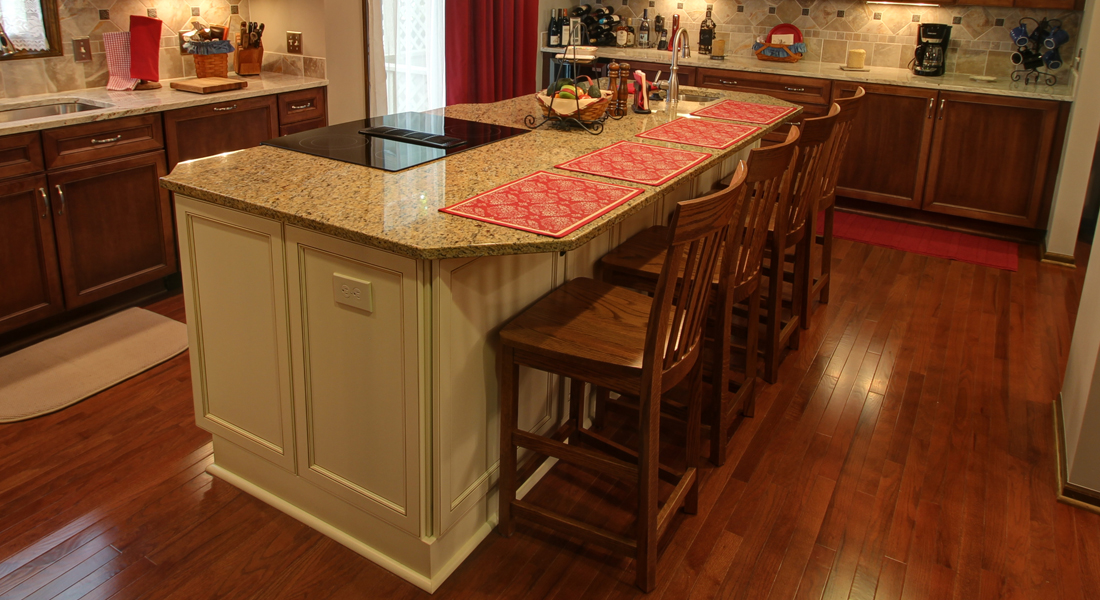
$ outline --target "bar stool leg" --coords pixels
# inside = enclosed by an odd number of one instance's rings
[[[828,304],[829,300],[831,281],[831,259],[833,243],[833,237],[835,210],[835,204],[829,206],[825,210],[824,241],[823,239],[821,259],[822,278],[826,278],[821,290],[821,304]]]
[[[812,312],[814,279],[813,274],[813,253],[816,243],[817,211],[815,210],[809,215],[805,237],[806,245],[806,260],[802,279],[796,278],[796,285],[800,285],[805,292],[801,295],[800,318],[801,329],[809,330]]]
[[[593,421],[593,429],[598,430],[602,429],[605,425],[607,406],[609,400],[610,392],[607,388],[597,387],[596,391],[595,406],[595,415]]]
[[[574,425],[577,431],[584,429],[585,411],[585,381],[573,378],[570,381],[569,416],[570,420],[574,421]],[[570,437],[570,443],[577,443],[577,434],[575,431]]]
[[[518,426],[517,408],[519,379],[518,366],[514,361],[514,348],[504,347],[502,351],[502,369],[500,419],[501,438],[500,451],[499,508],[499,530],[502,536],[509,537],[514,533],[515,525],[511,515],[511,507],[516,498],[517,482],[517,448],[513,440],[513,432]]]
[[[767,273],[769,282],[768,307],[768,315],[766,328],[764,378],[770,384],[776,383],[781,353],[780,343],[781,332],[783,276],[785,256],[783,248],[773,246]]]
[[[648,593],[656,587],[658,501],[658,486],[660,403],[659,393],[651,391],[640,399],[639,422],[640,443],[639,447],[638,500],[636,543],[636,586]]]
[[[698,470],[700,461],[702,413],[702,397],[701,399],[703,368],[702,360],[699,360],[694,370],[692,385],[688,406],[686,441],[685,445],[686,459],[686,469],[696,469],[696,477],[685,497],[683,509],[686,514],[693,515],[698,514],[698,502],[699,480]],[[721,418],[718,423],[721,430]],[[719,383],[716,377],[715,384]]]
[[[792,350],[798,350],[800,346],[800,335],[802,328],[802,312],[804,305],[803,299],[810,295],[808,276],[809,270],[809,257],[812,240],[807,233],[796,245],[792,286],[791,320],[798,319],[799,324],[792,324],[792,332],[789,338],[789,345]]]
[[[745,379],[743,385],[750,385],[754,387],[758,371],[759,326],[761,293],[761,288],[758,281],[750,297],[749,302],[748,322],[750,326],[747,332],[745,365]],[[755,413],[755,391],[746,392],[742,413],[745,417],[752,418]]]

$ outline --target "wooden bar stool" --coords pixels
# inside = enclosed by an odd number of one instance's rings
[[[769,383],[776,383],[783,349],[788,346],[792,349],[798,349],[803,298],[810,293],[809,284],[810,251],[813,238],[808,227],[810,211],[818,205],[816,200],[821,188],[821,167],[839,110],[835,105],[829,114],[823,117],[803,119],[801,132],[797,140],[797,151],[791,169],[790,194],[779,204],[770,232],[765,259],[766,268],[764,272],[769,281],[764,306],[765,337],[763,345],[764,363],[764,379]],[[791,284],[791,298],[785,321],[784,284],[788,277],[785,267],[787,252],[794,249],[793,272],[789,278]]]
[[[583,277],[567,282],[512,320],[501,330],[502,356],[501,386],[500,531],[506,537],[512,534],[518,517],[636,558],[636,585],[647,593],[656,586],[657,543],[680,506],[691,515],[697,510],[701,401],[694,392],[686,441],[686,468],[681,472],[659,465],[661,395],[691,377],[696,393],[701,383],[701,357],[711,284],[736,206],[729,191],[677,204],[666,241],[667,261],[652,296]],[[522,473],[529,473],[549,456],[638,485],[636,534],[632,539],[516,499],[518,446],[534,451]],[[534,435],[517,427],[519,365],[573,378],[569,418],[553,439]],[[636,452],[584,427],[584,383],[640,398],[638,448]],[[675,486],[670,496],[658,510],[658,476]],[[691,275],[678,284],[680,272]]]
[[[829,303],[832,248],[837,184],[854,121],[859,116],[865,94],[864,88],[859,87],[851,98],[837,98],[834,105],[839,105],[840,110],[829,145],[829,155],[823,166],[823,183],[817,209],[811,212],[811,229],[816,243],[821,245],[820,275],[813,281],[810,293],[806,295],[802,311],[804,328],[809,328],[809,318],[813,299],[819,296],[822,304]],[[825,213],[824,219],[823,236],[816,235],[818,214],[823,209]]]
[[[782,196],[788,193],[789,181],[785,178],[796,150],[793,138],[783,144],[751,150],[747,163],[741,162],[728,187],[735,191],[740,210],[735,217],[723,251],[722,262],[715,280],[716,292],[709,323],[711,343],[706,366],[711,378],[710,398],[705,419],[710,428],[711,461],[720,466],[725,463],[730,429],[739,413],[751,417],[754,411],[758,353],[761,269],[769,225]],[[600,262],[601,278],[610,283],[650,292],[655,289],[666,259],[666,249],[663,241],[668,235],[667,227],[653,227],[637,234],[604,256]],[[747,314],[746,325],[739,329],[734,323],[733,308],[744,304]],[[735,347],[734,330],[744,333],[743,347]],[[735,351],[743,361],[734,365]]]

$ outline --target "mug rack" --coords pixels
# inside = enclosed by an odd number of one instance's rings
[[[1022,17],[1019,22],[1019,26],[1012,30],[1013,40],[1019,48],[1012,55],[1012,62],[1018,66],[1010,75],[1011,80],[1015,82],[1023,81],[1025,85],[1042,82],[1049,86],[1055,86],[1059,77],[1050,71],[1059,68],[1062,63],[1057,48],[1069,38],[1063,32],[1063,40],[1052,45],[1047,42],[1054,37],[1054,32],[1063,31],[1059,19],[1042,19],[1041,21],[1031,17]],[[1034,28],[1030,34],[1025,37],[1028,21],[1034,23]]]

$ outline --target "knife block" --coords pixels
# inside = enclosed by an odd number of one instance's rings
[[[259,75],[261,71],[263,55],[264,50],[262,45],[252,48],[244,48],[239,45],[237,46],[234,60],[235,70],[238,75]]]

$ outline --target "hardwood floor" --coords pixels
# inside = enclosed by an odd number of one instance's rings
[[[760,385],[756,417],[739,423],[725,468],[703,467],[699,515],[678,518],[661,550],[655,598],[838,598],[877,599],[1096,598],[1100,592],[1100,516],[1056,502],[1051,403],[1060,385],[1084,272],[1038,263],[1035,248],[1025,248],[1018,274],[838,241],[834,261],[833,303],[818,310],[799,350],[786,357],[777,385]],[[60,413],[0,428],[0,598],[260,598],[265,599],[428,598],[426,594],[323,536],[204,472],[211,459],[210,437],[194,425],[186,354]],[[512,539],[491,535],[435,595],[440,598],[616,599],[638,597],[631,560],[521,524]],[[631,497],[626,486],[557,466],[529,497],[558,510],[580,510],[609,526],[628,527]],[[182,300],[178,295],[148,307],[182,321]]]

